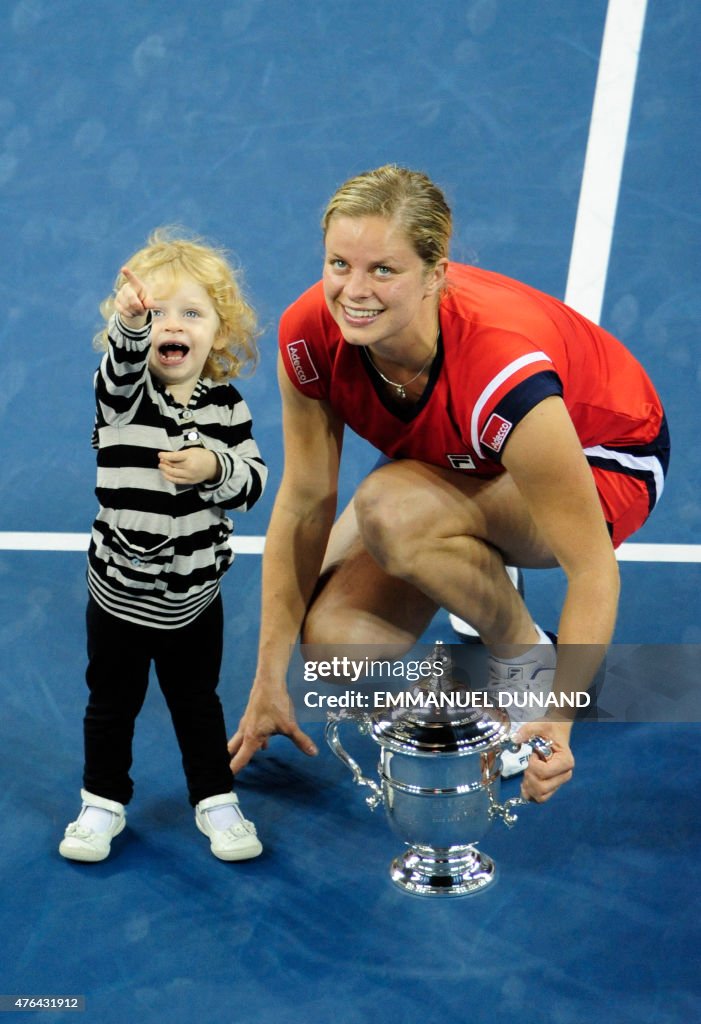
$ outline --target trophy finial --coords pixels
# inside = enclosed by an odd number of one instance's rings
[[[432,662],[436,665],[440,664],[441,668],[434,670],[429,680],[429,689],[434,692],[439,692],[443,690],[446,683],[450,683],[452,676],[452,663],[448,648],[443,641],[439,639],[435,643],[431,657]]]

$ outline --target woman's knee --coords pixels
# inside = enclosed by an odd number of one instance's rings
[[[399,462],[381,468],[368,476],[357,489],[354,504],[359,533],[365,547],[381,567],[390,575],[404,577],[410,569],[418,549],[435,535],[439,522],[433,500],[415,483]]]
[[[385,633],[374,620],[372,616],[365,616],[361,610],[350,606],[328,605],[322,601],[311,607],[302,626],[301,641],[306,647],[322,647],[327,654],[332,650],[335,654],[358,645],[378,644],[385,640]]]
[[[345,563],[326,578],[310,604],[302,627],[301,642],[308,646],[333,647],[335,651],[358,645],[372,645],[399,655],[410,648],[428,625],[436,611],[435,605],[425,596],[379,570],[373,559],[364,552],[359,556]]]

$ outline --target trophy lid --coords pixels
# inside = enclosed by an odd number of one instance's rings
[[[371,718],[371,732],[379,743],[396,751],[412,754],[475,753],[503,744],[510,732],[510,718],[504,710],[479,702],[485,695],[454,680],[448,653],[440,641],[434,649],[433,658],[442,665],[442,671],[406,692],[411,696],[406,702]]]
[[[397,712],[372,718],[371,729],[376,740],[382,744],[407,753],[475,753],[484,751],[504,742],[509,733],[510,725],[508,715],[501,709],[475,709],[464,711],[458,716],[438,714],[414,710]]]

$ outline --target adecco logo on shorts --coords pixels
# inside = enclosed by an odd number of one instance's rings
[[[300,383],[305,384],[319,379],[319,375],[313,363],[305,340],[299,340],[287,344],[287,350],[292,367]]]
[[[513,425],[511,422],[503,418],[494,412],[487,422],[480,437],[480,442],[493,451],[499,453]]]

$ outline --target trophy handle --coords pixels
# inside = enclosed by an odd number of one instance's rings
[[[354,782],[359,785],[369,787],[372,792],[366,798],[367,805],[373,810],[383,801],[382,791],[378,784],[364,775],[357,762],[350,756],[341,743],[338,730],[343,717],[329,714],[325,729],[325,738],[330,748],[337,757],[349,768],[353,775]]]
[[[488,812],[491,818],[500,817],[506,826],[511,829],[518,819],[518,815],[514,812],[514,808],[531,805],[531,801],[519,796],[507,800],[502,804],[492,801]],[[532,736],[527,741],[535,752],[545,761],[549,760],[553,754],[551,742],[542,736]],[[519,745],[513,745],[517,750]]]

